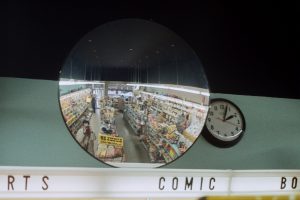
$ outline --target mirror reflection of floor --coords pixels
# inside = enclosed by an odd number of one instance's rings
[[[145,149],[140,141],[139,142],[138,136],[136,136],[133,130],[129,125],[124,119],[122,113],[119,113],[116,117],[115,119],[117,131],[120,136],[124,138],[125,143],[124,145],[124,149],[126,157],[126,161],[128,162],[139,163],[149,163],[150,161],[148,154],[148,153]]]

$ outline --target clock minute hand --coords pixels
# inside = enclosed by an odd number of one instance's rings
[[[224,121],[226,121],[233,118],[234,116],[235,115],[231,115],[227,117]]]
[[[223,117],[223,121],[227,120],[225,119],[227,114],[228,106],[229,105],[226,105],[225,110]]]

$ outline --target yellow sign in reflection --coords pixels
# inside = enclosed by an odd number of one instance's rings
[[[102,134],[99,134],[99,143],[102,144],[111,145],[121,147],[123,147],[123,139],[122,137],[118,137],[110,136]]]

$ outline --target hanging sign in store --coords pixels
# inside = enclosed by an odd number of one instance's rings
[[[272,171],[254,170],[250,171],[216,170],[160,169],[115,169],[69,168],[52,168],[0,167],[0,198],[31,198],[35,197],[42,198],[46,197],[67,198],[104,198],[125,197],[129,198],[140,197],[198,197],[210,195],[259,195],[300,194],[300,170],[276,170]]]

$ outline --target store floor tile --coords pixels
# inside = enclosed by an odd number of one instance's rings
[[[138,135],[137,137],[133,130],[125,120],[122,113],[121,113],[116,116],[115,120],[116,124],[117,132],[124,140],[124,149],[126,157],[126,162],[143,163],[149,163],[150,161],[148,154],[148,153],[145,149],[142,144],[138,139]]]

